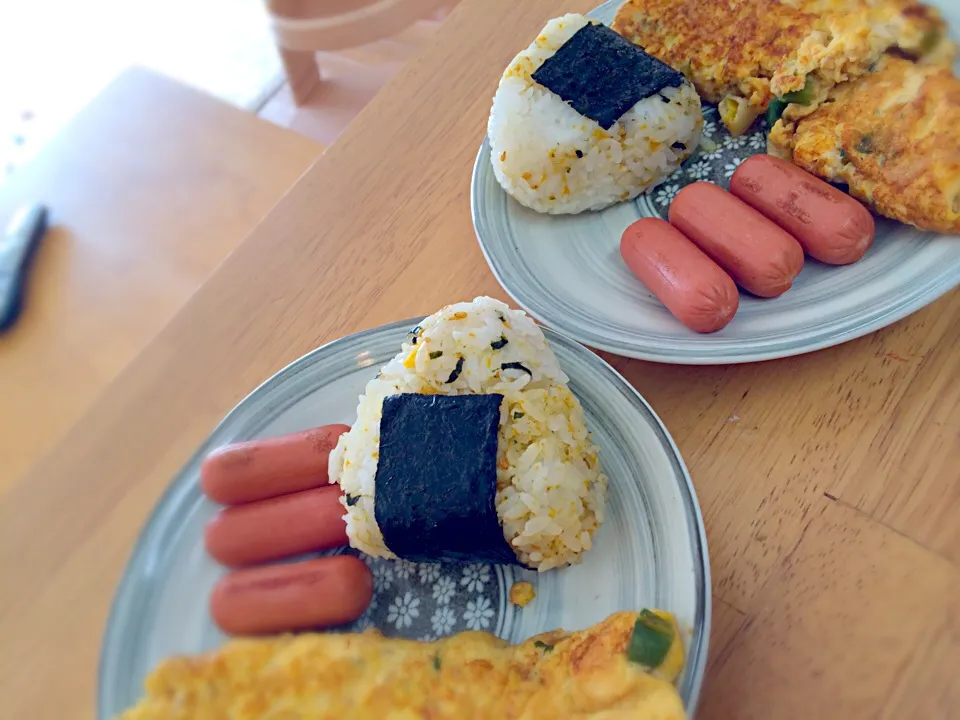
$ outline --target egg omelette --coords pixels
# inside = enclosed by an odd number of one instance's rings
[[[867,73],[884,51],[899,44],[919,49],[936,36],[930,49],[952,56],[952,50],[941,48],[939,38],[946,38],[942,21],[934,11],[915,12],[924,5],[908,0],[728,0],[628,0],[618,10],[612,28],[648,52],[687,75],[705,100],[717,104],[720,119],[733,135],[740,135],[778,97],[795,118],[816,109],[834,85]]]
[[[865,10],[870,14],[874,25],[887,25],[893,37],[893,45],[909,57],[939,64],[951,64],[957,49],[949,39],[946,30],[946,24],[938,10],[915,0],[780,0],[808,14],[825,17],[835,15],[855,13]]]
[[[385,638],[374,630],[359,634],[312,634],[231,641],[217,651],[194,658],[183,657],[166,660],[146,680],[146,697],[120,717],[124,720],[194,720],[271,718],[288,720],[426,718],[433,720],[460,719],[533,720],[540,718],[679,720],[685,717],[682,701],[672,683],[683,667],[684,654],[674,617],[659,611],[619,612],[586,630],[577,632],[553,631],[512,646],[487,632],[471,631],[430,643]]]
[[[948,68],[914,63],[900,57],[885,56],[872,73],[833,88],[826,103],[810,114],[794,122],[783,116],[770,133],[768,150],[829,181],[848,184],[850,192],[883,215],[917,227],[947,233],[960,233],[960,82]]]

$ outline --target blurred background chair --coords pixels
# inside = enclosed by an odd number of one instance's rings
[[[457,0],[266,0],[267,11],[270,17],[272,30],[294,100],[298,106],[304,105],[322,81],[322,72],[318,63],[317,52],[327,52],[360,46],[393,36],[418,21],[445,13]]]

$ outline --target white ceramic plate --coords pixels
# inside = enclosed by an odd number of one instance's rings
[[[433,565],[369,559],[376,580],[374,604],[350,630],[374,625],[386,634],[423,639],[481,627],[513,642],[554,628],[582,629],[619,610],[657,607],[674,611],[686,632],[688,659],[678,687],[691,713],[696,703],[706,662],[710,623],[710,581],[705,532],[693,487],[673,441],[651,408],[608,364],[582,346],[548,330],[546,335],[582,404],[610,481],[605,521],[582,565],[538,575],[524,569],[485,565]],[[311,352],[273,377],[238,405],[200,448],[163,496],[139,539],[114,600],[102,650],[99,685],[99,717],[105,720],[137,702],[146,674],[158,661],[174,653],[194,653],[215,648],[224,640],[209,618],[206,599],[223,571],[203,552],[202,529],[218,508],[204,498],[199,487],[199,461],[213,449],[227,443],[276,435],[334,422],[352,423],[362,388],[397,351],[415,319],[350,336]],[[506,601],[510,585],[521,577],[534,583],[538,597],[522,610]]]
[[[491,170],[489,142],[483,140],[474,169],[471,194],[473,221],[480,245],[493,273],[518,305],[546,324],[590,346],[630,357],[680,364],[717,364],[747,362],[795,355],[845,342],[890,324],[919,309],[960,284],[960,237],[939,236],[886,220],[878,221],[876,242],[863,260],[847,267],[830,267],[809,259],[792,289],[779,298],[763,300],[742,294],[740,308],[733,322],[721,331],[707,336],[692,332],[679,323],[628,269],[618,253],[622,230],[642,216],[666,217],[670,201],[681,187],[698,180],[710,180],[726,188],[736,165],[748,156],[766,150],[765,128],[757,128],[749,135],[732,139],[717,121],[714,109],[705,107],[705,135],[719,145],[716,152],[697,154],[663,184],[632,202],[577,216],[546,216],[524,208],[501,189]],[[610,0],[589,15],[610,24],[621,0]],[[948,19],[960,24],[960,7],[942,8]]]

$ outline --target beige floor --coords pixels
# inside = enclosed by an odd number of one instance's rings
[[[32,4],[0,2],[0,138],[0,188],[41,151],[97,94],[130,65],[147,67],[239,107],[257,110],[263,117],[328,146],[362,108],[436,30],[445,13],[407,28],[395,37],[360,48],[320,56],[327,81],[303,109],[295,107],[285,84],[262,0],[206,0],[196,7],[187,0],[92,0],[79,4],[61,0]],[[108,28],[119,21],[125,29],[119,36]],[[58,18],[55,34],[48,20],[51,14]]]
[[[374,95],[402,68],[404,64],[433,34],[440,25],[441,19],[419,21],[392,38],[376,42],[362,47],[331,53],[317,53],[324,82],[315,91],[305,106],[297,107],[293,102],[289,86],[285,83],[263,104],[258,113],[261,117],[293,130],[328,147]]]
[[[206,92],[221,100],[245,109],[259,106],[265,94],[272,94],[284,79],[262,0],[69,0],[43,0],[39,2],[0,1],[0,192],[8,180],[42,151],[94,98],[129,66],[142,66]]]

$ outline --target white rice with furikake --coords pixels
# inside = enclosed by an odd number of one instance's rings
[[[699,142],[703,122],[699,97],[693,86],[678,73],[603,26],[580,15],[570,14],[551,20],[527,49],[521,51],[505,69],[494,98],[487,128],[493,169],[499,184],[520,203],[541,213],[568,214],[600,209],[635,197],[667,179],[692,154]],[[626,47],[614,47],[605,55],[641,56],[635,73],[625,71],[618,75],[619,84],[607,89],[614,102],[621,91],[631,100],[639,98],[631,107],[619,106],[610,114],[593,113],[599,121],[577,111],[578,103],[555,93],[538,81],[540,69],[589,24],[616,46],[618,41]],[[605,54],[599,51],[600,63],[578,51],[572,61],[578,64],[564,71],[575,77],[580,74],[587,90],[580,108],[586,112],[605,100],[603,89],[589,93],[611,74],[603,64]],[[669,85],[648,84],[654,76],[669,77]],[[597,81],[587,73],[598,72]]]
[[[498,435],[495,507],[504,538],[522,564],[542,571],[580,561],[582,553],[591,548],[593,536],[603,520],[607,478],[603,473],[581,407],[542,332],[526,314],[491,298],[483,297],[449,306],[430,316],[409,334],[399,353],[367,385],[358,405],[356,421],[331,454],[329,466],[330,481],[340,484],[350,545],[372,556],[397,557],[385,544],[375,516],[376,479],[384,398],[403,393],[455,395],[502,394]]]

